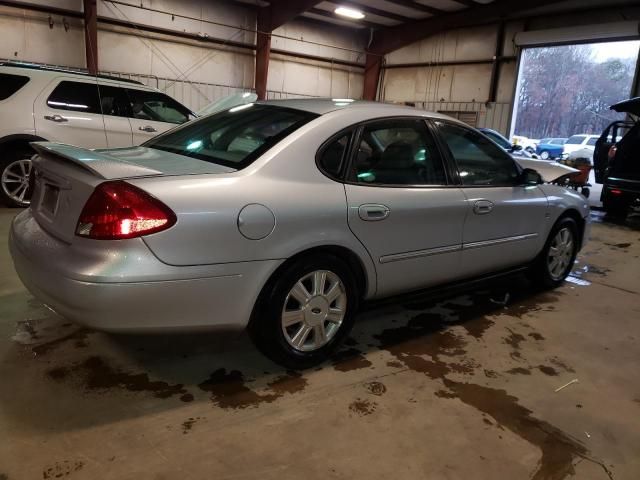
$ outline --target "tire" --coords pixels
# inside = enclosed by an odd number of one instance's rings
[[[530,271],[530,278],[539,286],[546,289],[552,289],[557,287],[562,284],[571,271],[573,267],[577,253],[579,240],[578,233],[578,227],[575,220],[566,216],[557,221],[552,229],[543,249],[534,262]],[[559,244],[566,234],[571,242],[570,246],[559,248]],[[560,257],[559,263],[554,264],[553,259]],[[552,254],[554,248],[558,254]]]
[[[34,153],[28,146],[23,146],[6,151],[4,157],[0,161],[0,201],[9,207],[20,208],[28,207],[30,202],[29,180],[29,176],[31,169],[31,158]]]
[[[359,299],[355,278],[348,265],[336,256],[322,253],[296,260],[275,275],[264,288],[255,306],[249,326],[249,333],[256,347],[267,357],[286,368],[297,369],[309,368],[325,361],[345,339],[353,327]],[[314,284],[323,285],[322,294],[314,295]],[[306,305],[301,301],[306,297]],[[324,339],[319,332],[324,332]]]
[[[624,220],[628,214],[629,208],[629,203],[619,200],[615,200],[606,195],[603,199],[603,208],[608,216],[620,220]]]
[[[540,154],[540,158],[544,160],[548,160],[551,158],[549,153],[547,150],[543,150]]]

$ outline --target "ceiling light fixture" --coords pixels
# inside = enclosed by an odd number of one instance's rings
[[[359,20],[364,18],[366,16],[360,11],[352,8],[340,6],[335,9],[335,14],[353,19]]]

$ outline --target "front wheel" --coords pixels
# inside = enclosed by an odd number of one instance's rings
[[[299,369],[311,367],[325,361],[347,336],[353,325],[358,302],[357,286],[352,273],[346,263],[333,255],[321,254],[299,259],[277,274],[277,277],[268,283],[255,306],[253,317],[249,326],[250,335],[260,351],[275,362],[287,368]]]
[[[29,181],[32,166],[31,159],[33,152],[28,149],[19,150],[6,152],[6,157],[0,161],[0,201],[10,207],[28,207],[30,202]]]
[[[574,264],[577,253],[578,245],[578,228],[576,222],[570,218],[566,217],[559,220],[554,226],[542,251],[536,260],[531,270],[532,277],[536,283],[545,288],[556,288],[564,281],[571,271]]]
[[[550,155],[548,151],[547,150],[543,150],[540,154],[540,158],[544,160],[548,160],[550,157]]]

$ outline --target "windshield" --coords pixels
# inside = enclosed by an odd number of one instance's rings
[[[247,104],[234,107],[228,110],[190,122],[181,127],[174,129],[147,142],[142,146],[174,153],[233,168],[237,170],[244,168],[281,140],[317,116],[316,114],[287,108],[256,104]]]

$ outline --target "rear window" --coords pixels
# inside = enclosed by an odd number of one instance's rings
[[[255,104],[247,104],[238,106],[222,112],[193,121],[148,141],[142,146],[166,151],[237,169],[243,169],[281,140],[317,116],[308,112],[286,108]]]
[[[586,137],[581,135],[574,135],[567,140],[566,144],[573,145],[577,145],[582,144]]]
[[[0,101],[8,99],[25,85],[29,82],[29,77],[25,76],[1,73],[0,74]]]

